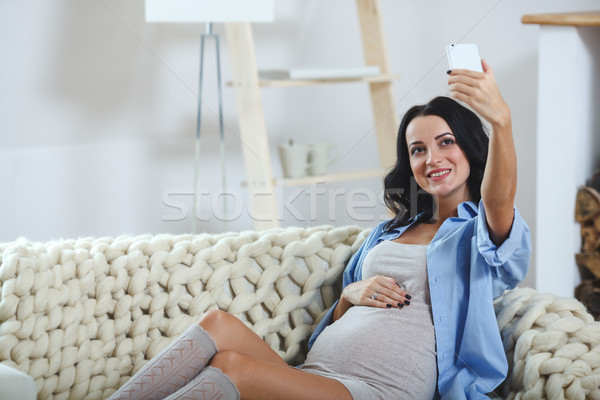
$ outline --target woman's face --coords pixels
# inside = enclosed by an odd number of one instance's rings
[[[454,135],[445,120],[438,116],[430,115],[416,117],[409,124],[406,131],[406,139],[408,148],[410,164],[417,184],[424,190],[440,199],[451,198],[461,202],[470,199],[466,182],[470,174],[470,165],[464,152],[457,144]]]

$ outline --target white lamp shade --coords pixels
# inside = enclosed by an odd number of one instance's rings
[[[145,0],[145,13],[147,22],[176,22],[180,23],[191,22],[272,22],[274,19],[274,0]]]

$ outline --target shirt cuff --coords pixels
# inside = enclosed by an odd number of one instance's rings
[[[479,252],[490,266],[498,267],[504,265],[521,245],[522,240],[525,229],[524,222],[517,208],[514,206],[514,214],[513,221],[509,235],[500,246],[495,245],[490,238],[483,201],[480,201],[478,209],[479,219],[477,226],[477,244]]]

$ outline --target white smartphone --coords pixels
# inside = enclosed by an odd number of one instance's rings
[[[450,69],[466,69],[481,72],[483,72],[480,55],[476,44],[467,44],[459,43],[457,44],[450,44],[446,46],[446,50]]]

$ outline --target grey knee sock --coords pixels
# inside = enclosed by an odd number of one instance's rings
[[[178,338],[154,357],[115,393],[111,396],[109,400],[158,400],[166,397],[183,387],[197,375],[206,366],[217,350],[214,341],[204,329],[198,325],[192,325]]]
[[[240,400],[240,394],[236,386],[230,378],[219,369],[214,367],[208,366],[195,378],[185,386],[163,400],[184,400],[207,399],[230,400]]]

